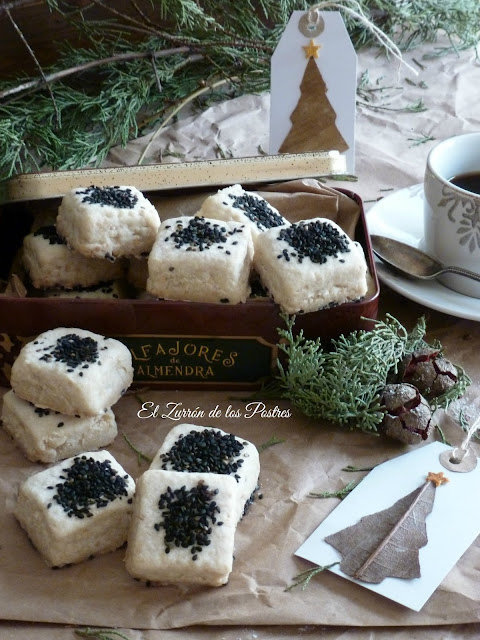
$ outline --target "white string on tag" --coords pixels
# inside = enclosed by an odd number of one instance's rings
[[[310,7],[308,13],[310,17],[313,11],[331,8],[343,11],[360,22],[369,30],[370,30],[384,48],[411,71],[411,72],[418,76],[418,71],[405,61],[399,48],[388,36],[367,17],[357,0],[343,0],[343,3],[325,0]]]
[[[468,430],[466,435],[459,447],[443,452],[440,456],[440,461],[443,466],[449,470],[463,473],[471,471],[476,467],[477,462],[477,458],[470,446],[471,441],[480,426],[480,416],[475,420]]]

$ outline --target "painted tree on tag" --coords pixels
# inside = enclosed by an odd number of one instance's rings
[[[290,117],[292,127],[279,149],[279,153],[292,153],[337,150],[341,152],[346,151],[349,147],[336,125],[336,113],[327,97],[327,87],[315,61],[318,56],[319,45],[315,45],[312,39],[308,46],[303,47],[308,61],[307,66],[300,87],[301,94],[298,102]]]
[[[442,471],[438,473],[429,472],[425,484],[399,500],[392,506],[379,512],[363,517],[358,523],[326,537],[325,541],[339,551],[343,557],[339,567],[344,573],[364,582],[378,584],[386,577],[392,577],[408,579],[421,577],[419,557],[419,549],[427,544],[426,519],[433,509],[436,487],[448,482]]]

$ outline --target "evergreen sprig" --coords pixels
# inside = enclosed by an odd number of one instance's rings
[[[292,12],[313,6],[306,0],[239,0],[224,5],[212,0],[154,0],[141,4],[133,0],[122,5],[106,0],[94,0],[81,4],[73,0],[43,0],[51,11],[59,14],[91,42],[86,48],[59,47],[58,61],[33,78],[19,77],[0,82],[0,180],[21,173],[36,171],[40,168],[59,170],[99,166],[113,145],[122,145],[165,120],[182,105],[190,103],[205,107],[205,100],[219,100],[244,94],[261,92],[269,88],[271,55]],[[359,0],[359,6],[372,21],[402,46],[409,47],[427,40],[434,41],[439,30],[446,31],[455,49],[474,45],[479,41],[480,8],[476,0],[447,0],[440,5],[433,0]],[[355,48],[374,42],[368,29],[344,15]],[[228,91],[217,91],[197,99],[200,89],[215,85],[224,80]],[[94,18],[91,12],[99,8],[105,13],[102,19]]]
[[[223,7],[211,1],[175,0],[152,0],[157,22],[142,13],[122,13],[111,3],[95,0],[80,11],[77,3],[46,0],[52,10],[59,11],[92,42],[88,47],[76,49],[67,44],[62,46],[57,63],[43,70],[43,77],[17,79],[0,82],[0,179],[20,173],[36,171],[41,167],[59,170],[100,165],[113,145],[123,145],[168,117],[169,112],[185,102],[198,90],[223,79],[230,90],[209,97],[219,100],[245,93],[255,93],[268,89],[270,59],[283,26],[294,8],[305,7],[307,3],[296,0],[263,0],[259,10],[248,0],[241,0]],[[108,18],[97,22],[88,18],[91,5],[99,5],[110,14]]]
[[[325,566],[317,566],[302,572],[293,578],[294,582],[290,586],[285,588],[284,591],[287,592],[297,587],[298,586],[302,586],[302,591],[306,589],[314,576],[341,563],[339,562],[335,562]]]
[[[404,50],[411,49],[425,42],[435,42],[440,31],[449,37],[449,46],[436,51],[437,55],[443,53],[476,46],[480,40],[480,5],[477,0],[443,0],[439,2],[435,0],[360,0],[359,4],[365,12],[383,32],[392,37],[398,46]],[[357,48],[373,43],[372,33],[346,15],[345,21],[353,42]]]
[[[384,414],[379,403],[379,392],[385,385],[389,372],[395,369],[405,350],[409,334],[398,321],[389,315],[384,322],[377,321],[371,331],[360,330],[340,337],[332,343],[332,350],[324,350],[319,339],[311,340],[304,338],[302,330],[295,336],[293,330],[295,319],[284,316],[287,328],[279,330],[279,336],[286,342],[280,342],[279,347],[288,356],[285,368],[279,361],[279,378],[284,390],[284,395],[297,408],[310,418],[320,418],[368,431],[376,432]]]
[[[285,397],[301,412],[314,419],[323,419],[349,427],[375,433],[385,414],[380,402],[380,394],[392,375],[397,373],[398,366],[404,355],[425,347],[433,347],[442,351],[438,342],[430,344],[425,341],[426,325],[425,318],[421,317],[410,333],[394,317],[387,315],[385,321],[376,321],[372,331],[358,330],[334,340],[328,351],[323,348],[319,339],[306,339],[302,332],[294,333],[295,317],[283,316],[287,328],[278,330],[280,338],[279,347],[286,355],[286,363],[278,362],[278,379]],[[462,396],[472,381],[461,366],[456,365],[458,376],[456,384],[443,394],[436,397],[432,402],[432,409],[447,408],[452,401]]]

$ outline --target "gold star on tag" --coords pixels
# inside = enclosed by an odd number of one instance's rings
[[[449,482],[448,478],[444,476],[443,472],[436,473],[430,472],[429,472],[427,477],[427,481],[430,481],[434,483],[437,487],[441,485],[442,484]]]
[[[313,39],[311,39],[308,45],[301,47],[304,49],[306,58],[318,58],[318,51],[321,47],[321,45],[316,45]]]

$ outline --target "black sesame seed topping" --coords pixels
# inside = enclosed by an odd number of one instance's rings
[[[69,291],[81,293],[93,293],[97,292],[108,293],[112,293],[113,289],[113,281],[104,281],[85,287],[78,285],[73,286]],[[65,290],[62,286],[59,290]]]
[[[295,253],[285,249],[278,257],[279,259],[284,258],[288,261],[293,257],[300,263],[307,257],[314,263],[325,263],[328,257],[338,257],[338,253],[346,253],[350,251],[349,241],[347,236],[327,222],[317,221],[295,223],[288,227],[281,229],[277,239],[286,241],[289,246],[295,249]]]
[[[177,440],[168,452],[162,454],[162,469],[168,469],[176,471],[193,472],[208,472],[234,476],[243,464],[243,460],[240,456],[244,446],[231,434],[223,434],[219,431],[211,429],[206,429],[202,431],[191,431]]]
[[[71,466],[63,469],[64,475],[59,477],[65,481],[57,483],[56,488],[57,493],[52,497],[63,509],[69,517],[75,516],[80,519],[93,516],[91,509],[95,504],[99,508],[104,507],[114,500],[128,495],[126,481],[111,465],[111,460],[99,461],[84,455],[75,458]]]
[[[91,204],[98,204],[101,206],[111,206],[122,209],[130,209],[134,208],[138,200],[137,196],[133,194],[130,188],[123,189],[117,186],[109,187],[98,187],[93,185],[82,191],[78,190],[76,193],[80,195],[84,195],[81,202]]]
[[[218,224],[214,224],[202,217],[195,217],[190,219],[187,225],[184,227],[182,221],[177,221],[175,231],[165,238],[165,242],[172,240],[176,249],[179,249],[185,246],[187,251],[203,251],[208,249],[213,245],[227,242],[228,236],[225,227],[219,227]]]
[[[285,224],[285,221],[280,214],[275,211],[266,201],[249,193],[245,193],[239,196],[230,193],[229,196],[233,201],[233,207],[241,210],[251,221],[255,223],[260,230],[279,226]]]
[[[206,485],[200,482],[195,486],[187,490],[185,486],[174,490],[170,486],[160,497],[157,507],[161,510],[163,519],[159,522],[154,524],[154,528],[157,532],[164,528],[165,553],[169,553],[172,547],[190,548],[192,561],[198,560],[198,554],[203,548],[211,543],[210,536],[212,529],[210,525],[216,522],[215,515],[221,512],[213,497],[217,494],[218,490],[213,491]]]
[[[46,240],[48,240],[49,244],[52,245],[58,244],[59,245],[66,245],[66,240],[58,234],[55,226],[51,225],[42,227],[35,231],[33,235],[36,237],[41,236]]]
[[[34,411],[40,418],[46,416],[47,416],[50,414],[50,410],[45,408],[36,407],[31,403],[30,403],[33,408],[34,406]]]
[[[67,334],[57,339],[56,343],[45,348],[45,352],[39,359],[48,362],[54,361],[65,363],[68,367],[67,372],[71,372],[79,365],[89,362],[95,362],[98,358],[98,344],[94,339],[89,336],[82,338],[76,334]]]

